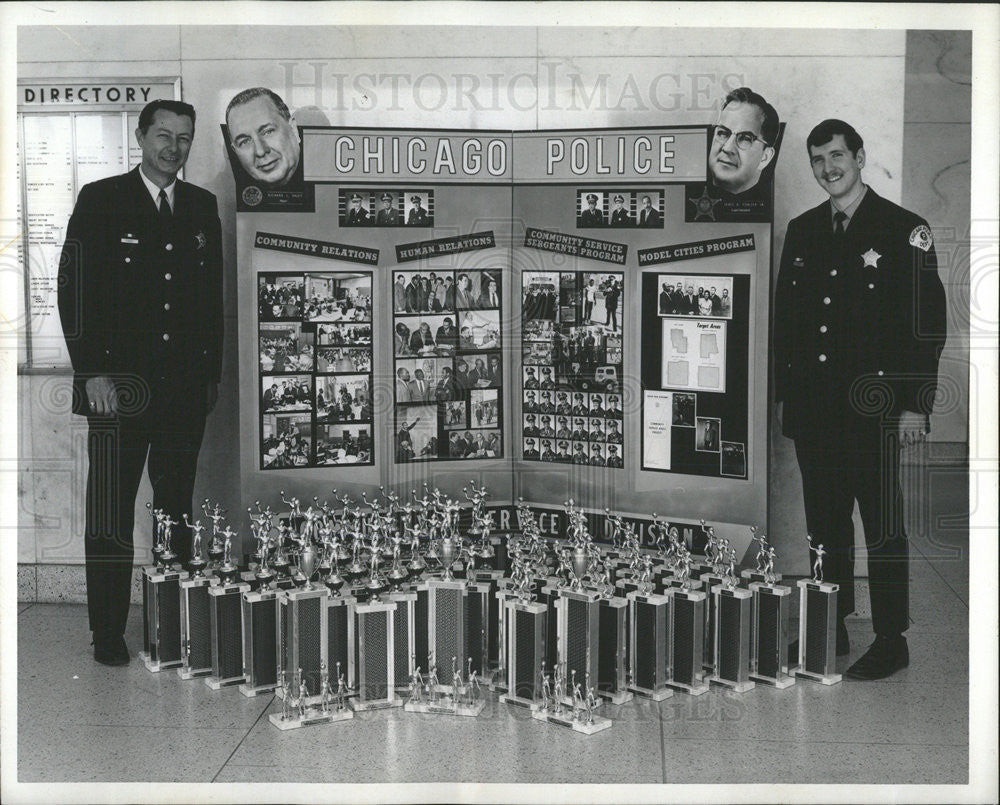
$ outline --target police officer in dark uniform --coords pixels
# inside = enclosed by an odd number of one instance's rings
[[[397,211],[393,206],[393,195],[385,191],[380,198],[383,207],[377,212],[376,219],[377,226],[397,226],[399,223],[399,215]]]
[[[428,219],[427,210],[422,207],[422,198],[418,195],[412,195],[410,199],[412,205],[407,218],[407,225],[412,226],[427,226],[431,224]]]
[[[352,226],[364,226],[369,224],[369,213],[367,209],[362,206],[362,196],[356,192],[351,195],[350,200],[351,206],[348,212],[347,217],[346,224]]]
[[[524,441],[525,448],[523,454],[523,458],[531,460],[538,460],[540,457],[539,451],[535,447],[535,440],[532,438],[526,438]]]
[[[147,457],[155,507],[179,522],[191,514],[197,458],[208,413],[216,403],[222,352],[222,265],[221,230],[215,197],[205,190],[176,178],[189,153],[194,134],[195,111],[188,103],[157,99],[141,111],[135,136],[143,153],[139,168],[83,186],[69,222],[59,269],[59,312],[74,371],[73,413],[87,417],[89,469],[86,502],[85,549],[89,623],[94,636],[94,659],[106,665],[124,665],[130,660],[124,637],[131,591],[135,497]],[[191,557],[187,529],[174,529],[172,547],[182,563]]]
[[[825,546],[824,578],[839,585],[837,654],[849,654],[848,636],[842,620],[855,609],[852,511],[857,500],[865,532],[875,642],[846,673],[854,679],[880,679],[908,665],[908,648],[903,633],[908,627],[908,545],[903,526],[899,473],[899,449],[926,439],[935,392],[938,360],[945,338],[945,300],[929,226],[921,217],[882,198],[860,180],[866,157],[862,139],[848,123],[825,119],[806,138],[814,177],[831,199],[789,222],[776,291],[774,334],[776,403],[784,435],[795,440],[807,525],[814,543]]]
[[[608,454],[606,466],[613,468],[623,468],[623,459],[618,453],[618,449],[617,445],[612,443],[607,445]]]
[[[606,223],[604,217],[603,212],[597,208],[598,196],[592,192],[586,195],[587,208],[582,210],[579,218],[578,225],[582,227],[603,227]]]

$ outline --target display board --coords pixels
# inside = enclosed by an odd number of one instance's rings
[[[302,127],[300,163],[285,165],[292,196],[247,193],[249,172],[237,166],[238,244],[241,266],[240,330],[242,388],[245,487],[248,500],[295,483],[300,495],[393,488],[405,498],[424,483],[457,497],[471,476],[488,484],[499,513],[520,496],[541,511],[558,511],[570,496],[596,516],[606,509],[645,520],[654,510],[689,528],[704,516],[737,545],[750,542],[746,525],[766,523],[766,360],[769,276],[773,182],[768,172],[742,197],[715,188],[708,166],[711,126],[518,132]]]
[[[158,99],[180,99],[180,79],[158,77],[114,80],[26,79],[18,82],[18,144],[19,216],[23,233],[16,246],[25,281],[26,336],[20,343],[19,364],[35,368],[69,368],[70,362],[57,309],[57,273],[67,225],[80,189],[87,183],[126,172],[139,164],[142,154],[135,138],[139,112],[146,103]]]

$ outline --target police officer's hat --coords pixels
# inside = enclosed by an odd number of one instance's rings
[[[583,398],[583,394],[579,392],[578,392],[574,394],[574,399],[578,399],[577,398],[581,399]]]
[[[417,203],[421,201],[421,200],[420,196],[416,195],[412,195],[410,198],[411,203]]]
[[[558,445],[560,449],[569,447],[568,442],[564,441],[560,441]]]
[[[566,392],[561,392],[561,391],[557,393],[558,398],[562,399],[566,397],[567,396]]]
[[[356,192],[351,195],[350,199],[352,202],[357,201],[362,201],[362,196],[358,193]]]
[[[560,416],[557,421],[560,423],[565,423],[568,421],[566,416]]]
[[[529,437],[525,439],[526,443],[533,445],[535,440],[533,438]]]
[[[535,415],[530,413],[526,415],[526,419],[534,421],[535,419]]]
[[[613,200],[616,202],[623,203],[624,199],[622,195],[620,194],[616,194]]]
[[[613,443],[612,443],[608,445],[609,452],[610,451],[617,451],[617,445]]]
[[[542,367],[542,373],[545,374],[551,374],[551,370],[552,371],[550,367]]]
[[[536,369],[532,366],[528,366],[527,368],[526,366],[526,372],[529,374],[534,374]]]
[[[584,420],[582,418],[578,418],[574,420],[574,424],[580,424],[580,425],[584,424]]]
[[[541,419],[544,423],[545,422],[551,421],[551,417],[548,415],[542,415]]]
[[[392,201],[393,197],[390,193],[386,192],[387,193],[383,193],[380,197],[381,201]]]
[[[586,197],[588,203],[596,203],[598,199],[597,195],[593,193],[589,193]]]

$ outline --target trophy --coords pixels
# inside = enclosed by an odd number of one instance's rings
[[[697,579],[706,596],[704,621],[702,659],[704,670],[710,674],[714,673],[716,666],[715,643],[715,635],[717,615],[717,601],[712,592],[715,586],[722,584],[725,579],[725,563],[729,544],[727,539],[718,540],[712,527],[705,528],[706,538],[705,556],[706,562],[702,564],[702,570]],[[711,570],[705,570],[706,565]]]
[[[503,686],[507,692],[499,696],[499,701],[527,707],[533,710],[541,707],[542,688],[539,683],[544,674],[547,649],[548,607],[545,603],[536,602],[512,589],[504,586],[495,593],[501,612],[498,631],[502,632],[501,671],[505,677]],[[521,569],[524,561],[519,551],[513,555],[515,567],[519,575],[526,572]]]
[[[224,539],[222,562],[216,569],[216,573],[222,584],[226,584],[236,581],[239,576],[239,569],[232,559],[232,537],[237,534],[229,525],[219,533]]]
[[[547,677],[543,677],[542,682],[543,694],[541,707],[531,713],[533,718],[551,724],[567,728],[586,735],[594,734],[612,727],[612,720],[593,713],[600,704],[587,674],[583,677],[586,690],[582,690],[574,669],[570,673],[570,689],[567,693],[565,671],[562,665],[558,664],[555,669],[555,678],[554,685],[550,684]]]
[[[153,672],[182,665],[181,606],[180,580],[181,572],[171,568],[166,563],[170,557],[169,545],[165,522],[171,518],[159,509],[154,510],[151,503],[147,503],[147,508],[153,517],[155,566],[142,568],[143,594],[144,632],[143,649],[139,655],[148,669]]]
[[[668,636],[670,636],[668,681],[667,686],[694,695],[700,695],[708,691],[709,685],[704,679],[702,653],[704,645],[704,619],[706,595],[704,591],[692,589],[692,580],[690,576],[692,565],[691,556],[686,547],[681,545],[675,573],[676,584],[666,588],[666,594],[670,600]]]
[[[328,602],[330,594],[326,587],[317,585],[306,588],[293,587],[288,589],[280,589],[277,596],[278,614],[278,633],[277,637],[278,669],[290,674],[300,668],[304,669],[302,680],[311,698],[319,697],[319,680],[320,664],[327,655],[328,647]]]
[[[780,577],[774,573],[774,561],[776,557],[773,547],[768,546],[763,561],[763,581],[750,581],[749,588],[752,594],[750,653],[750,679],[783,689],[795,683],[795,678],[789,675],[787,654],[789,606],[791,588],[774,583]]]
[[[268,585],[262,585],[241,594],[241,628],[243,640],[242,655],[242,669],[245,680],[239,687],[240,694],[249,697],[274,691],[278,683],[278,624],[277,590]]]
[[[243,643],[242,596],[250,591],[250,585],[243,582],[226,582],[221,580],[208,589],[211,632],[212,673],[205,681],[206,685],[215,690],[226,686],[242,684],[246,681],[243,665]],[[226,545],[230,544],[230,536],[226,537]]]
[[[356,678],[357,698],[351,703],[355,710],[368,710],[401,706],[403,701],[396,696],[395,679],[394,621],[398,604],[392,601],[371,600],[354,606],[354,635],[353,658]]]
[[[644,697],[659,701],[672,696],[673,692],[668,686],[671,643],[668,629],[669,621],[670,600],[668,596],[638,590],[628,594],[630,645],[630,690]]]
[[[212,522],[212,537],[209,544],[208,551],[209,560],[208,568],[214,570],[220,565],[223,559],[224,551],[223,544],[220,536],[221,532],[219,524],[224,518],[226,511],[217,504],[212,508],[207,497],[202,504],[202,509],[206,518]]]
[[[826,553],[821,542],[817,547],[812,544],[812,536],[808,534],[807,539],[811,555],[814,551],[813,579],[800,579],[797,583],[800,589],[799,664],[792,672],[796,675],[828,685],[839,683],[843,676],[835,672],[837,595],[840,585],[823,581],[823,557]]]
[[[404,707],[405,711],[435,714],[475,717],[481,713],[485,706],[478,674],[469,663],[464,678],[456,657],[452,656],[452,676],[450,685],[443,685],[438,682],[436,668],[432,669],[427,701],[419,691],[408,700]],[[415,679],[411,684],[411,691],[415,684]]]
[[[183,680],[211,674],[211,638],[208,589],[214,580],[203,573],[205,562],[201,555],[201,532],[204,528],[199,521],[192,525],[185,512],[183,516],[185,525],[192,531],[192,558],[189,564],[190,576],[179,581],[181,615],[180,620],[181,629],[182,663],[176,672]]]
[[[735,570],[736,560],[735,550],[726,545],[726,566],[723,583],[713,586],[711,591],[715,604],[715,614],[713,642],[714,648],[714,673],[708,677],[709,683],[727,687],[736,692],[743,693],[755,687],[755,682],[749,679],[750,664],[749,660],[751,592],[737,586],[739,580]]]
[[[286,673],[281,671],[282,708],[280,713],[269,714],[269,721],[280,730],[286,730],[353,719],[355,714],[346,704],[341,694],[334,692],[330,682],[327,666],[324,661],[320,667],[319,696],[315,697],[311,696],[300,668],[290,684],[286,682]],[[338,666],[338,680],[342,679]]]

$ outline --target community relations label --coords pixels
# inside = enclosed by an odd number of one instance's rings
[[[379,250],[370,248],[280,235],[263,232],[256,232],[253,247],[283,252],[301,254],[308,256],[352,262],[376,266],[379,259]]]

